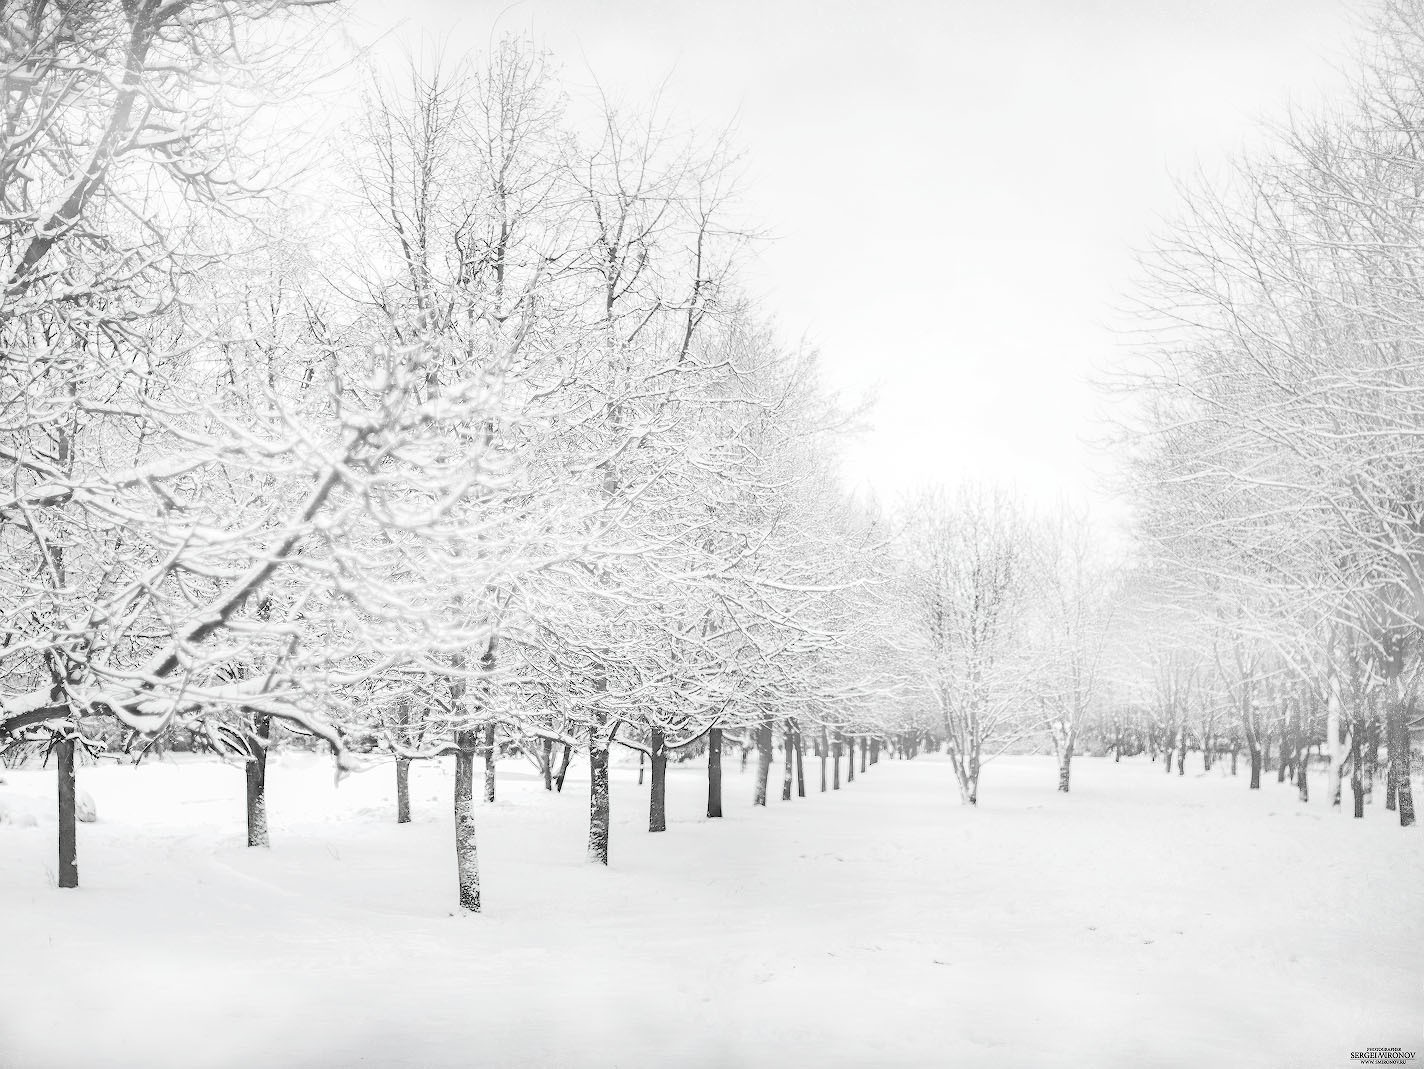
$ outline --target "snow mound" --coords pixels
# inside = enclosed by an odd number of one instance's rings
[[[23,801],[0,796],[0,825],[9,825],[17,827],[36,827],[38,823],[38,818]]]
[[[97,821],[97,808],[91,795],[79,789],[76,793],[75,805],[76,811],[76,818],[79,822],[92,823]]]

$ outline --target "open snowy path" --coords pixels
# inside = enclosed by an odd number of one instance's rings
[[[582,862],[586,779],[550,797],[517,762],[501,765],[500,802],[479,808],[486,913],[455,917],[446,768],[421,768],[413,779],[416,824],[394,826],[389,768],[363,773],[334,790],[324,765],[296,756],[274,760],[270,786],[274,847],[269,853],[241,846],[241,773],[201,762],[81,770],[81,785],[96,796],[102,822],[81,827],[81,891],[54,892],[50,773],[11,773],[0,799],[40,807],[39,828],[0,825],[0,907],[8,923],[0,967],[0,1066],[881,1066],[1349,1066],[1351,1049],[1424,1045],[1424,857],[1420,830],[1400,831],[1374,810],[1363,824],[1300,803],[1272,781],[1254,797],[1239,778],[1164,775],[1152,764],[1080,760],[1072,796],[1054,794],[1051,761],[1008,758],[987,770],[980,811],[961,810],[946,766],[936,758],[882,763],[843,791],[751,810],[749,777],[728,776],[726,820],[702,820],[703,768],[670,769],[668,833],[650,836],[635,769],[616,769],[611,869]]]

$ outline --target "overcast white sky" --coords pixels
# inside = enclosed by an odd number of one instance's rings
[[[747,157],[746,214],[775,235],[750,265],[749,282],[791,340],[804,336],[821,350],[830,382],[850,396],[877,391],[874,427],[850,453],[847,477],[887,497],[920,484],[974,476],[1010,481],[1034,498],[1091,497],[1095,459],[1087,443],[1100,405],[1088,381],[1119,344],[1109,324],[1133,277],[1132,254],[1176,203],[1170,176],[1217,167],[1252,138],[1258,116],[1279,115],[1288,101],[1316,101],[1342,92],[1340,64],[1359,23],[1365,0],[519,0],[357,0],[358,38],[390,30],[419,51],[436,44],[448,55],[485,50],[494,35],[524,32],[555,53],[571,90],[599,82],[620,100],[643,102],[665,81],[664,110],[679,125],[714,133],[732,121]]]

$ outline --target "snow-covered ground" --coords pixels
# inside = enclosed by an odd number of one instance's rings
[[[395,826],[389,765],[333,784],[325,761],[298,755],[274,757],[269,791],[274,847],[268,852],[242,846],[241,771],[200,761],[81,769],[80,786],[96,798],[100,822],[80,827],[81,890],[55,891],[51,772],[7,772],[0,801],[39,820],[0,823],[0,1066],[241,1066],[1347,1066],[1368,1045],[1424,1050],[1424,831],[1399,829],[1379,804],[1362,823],[1298,801],[1272,779],[1259,794],[1220,774],[1167,777],[1151,763],[1079,759],[1072,796],[1055,795],[1051,761],[1007,758],[987,769],[978,812],[959,807],[949,768],[939,758],[883,762],[842,791],[752,810],[749,780],[730,762],[725,820],[704,820],[704,770],[695,764],[670,769],[668,832],[647,835],[644,791],[630,767],[616,768],[611,868],[583,862],[586,783],[576,764],[563,795],[545,795],[527,765],[501,764],[499,802],[480,807],[485,913],[455,917],[448,766],[414,771],[415,824]]]

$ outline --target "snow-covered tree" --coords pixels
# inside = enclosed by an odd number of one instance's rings
[[[1041,718],[1034,714],[1025,683],[1024,656],[1033,534],[1030,519],[1014,499],[998,489],[964,488],[955,495],[925,495],[912,507],[904,540],[903,591],[907,630],[912,631],[920,652],[922,680],[939,709],[947,750],[963,803],[977,805],[981,767],[1009,745],[1037,728]]]

